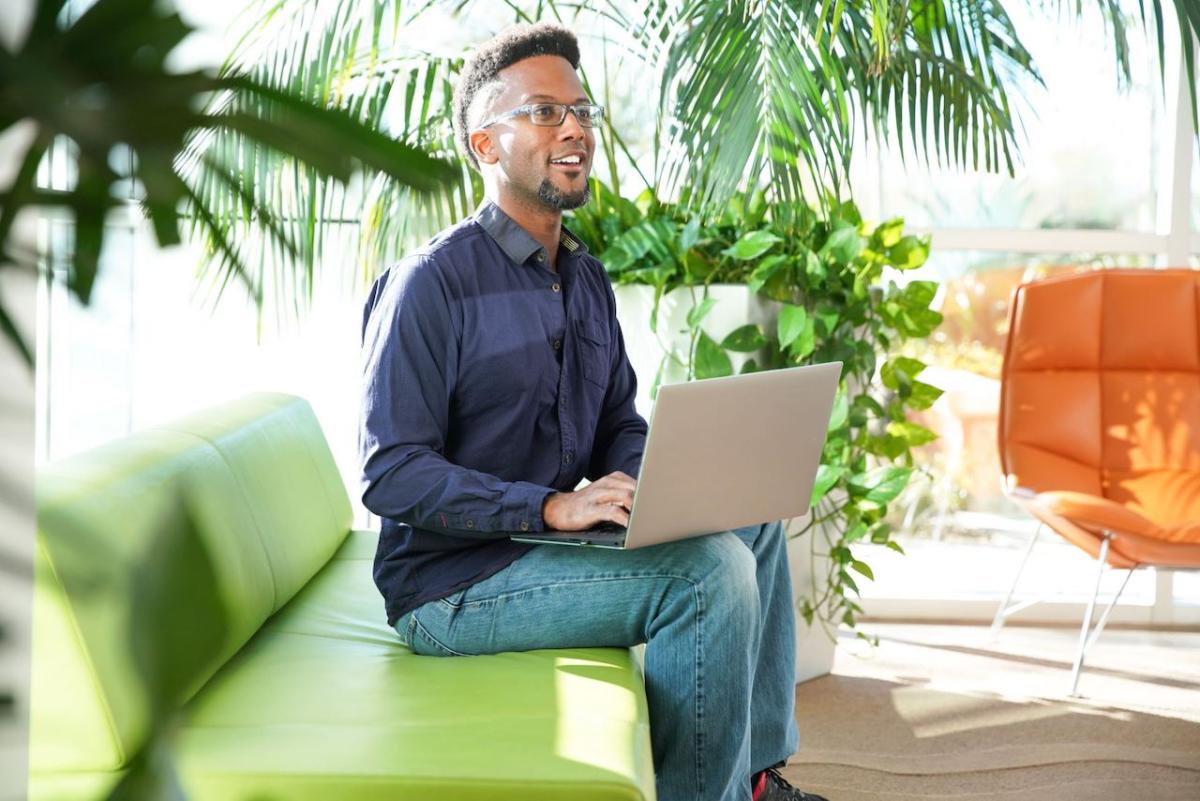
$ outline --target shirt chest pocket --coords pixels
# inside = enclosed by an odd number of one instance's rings
[[[580,365],[584,378],[602,388],[607,387],[610,372],[611,354],[611,339],[607,321],[593,318],[582,318],[574,321],[574,332],[577,342]]]

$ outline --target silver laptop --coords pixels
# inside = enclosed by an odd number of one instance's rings
[[[628,527],[608,523],[581,531],[549,531],[511,536],[512,541],[632,549],[803,515],[807,512],[840,376],[841,362],[835,362],[660,386],[652,413]]]

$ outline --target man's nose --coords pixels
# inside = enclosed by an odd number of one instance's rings
[[[560,127],[560,139],[583,139],[586,130],[579,122],[573,110],[568,108],[566,115]]]

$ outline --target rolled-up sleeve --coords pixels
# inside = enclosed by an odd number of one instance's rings
[[[490,532],[543,531],[542,504],[555,489],[523,481],[507,482],[496,476],[451,463],[444,455],[450,420],[450,407],[457,374],[461,324],[435,263],[419,256],[390,269],[374,285],[364,311],[362,346],[364,376],[359,438],[362,502],[372,513],[420,528],[463,536],[487,536]]]
[[[622,332],[616,313],[616,303],[613,291],[606,279],[611,340],[615,344],[610,359],[610,377],[598,424],[587,479],[595,480],[618,470],[635,478],[639,476],[648,428],[647,421],[636,411],[637,378],[626,354]]]

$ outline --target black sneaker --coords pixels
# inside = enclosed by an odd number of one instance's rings
[[[755,801],[829,801],[822,796],[804,792],[792,786],[776,769],[772,767],[755,776]]]

